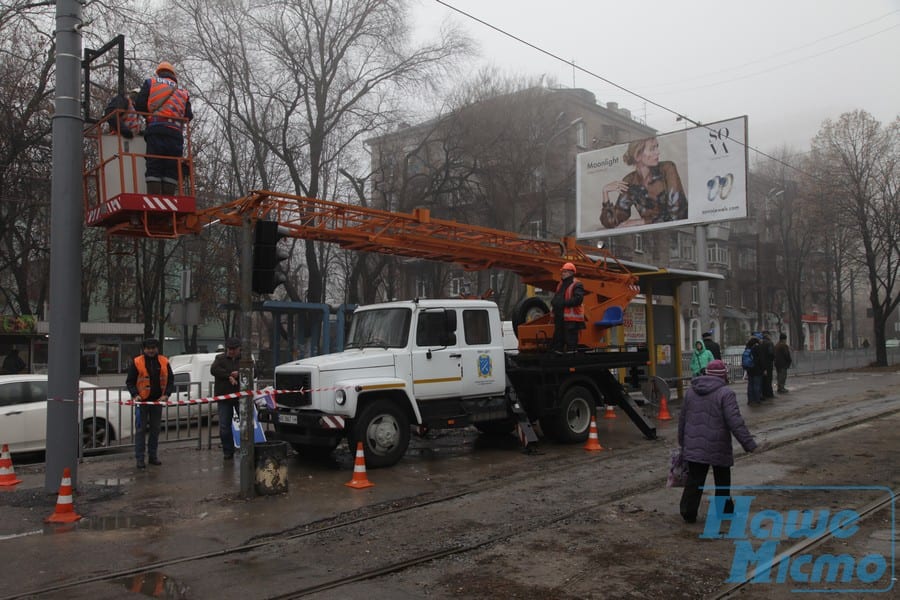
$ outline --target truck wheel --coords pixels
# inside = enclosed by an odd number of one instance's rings
[[[518,336],[518,326],[541,317],[548,314],[549,310],[546,304],[542,299],[535,297],[528,297],[519,302],[513,310],[512,321],[514,331]]]
[[[595,401],[592,393],[583,386],[573,386],[567,390],[560,404],[560,410],[551,429],[557,440],[563,443],[585,442],[589,434],[591,418],[595,413]]]
[[[350,450],[354,450],[357,442],[363,443],[367,467],[376,468],[391,466],[397,463],[406,451],[410,440],[410,432],[409,419],[401,407],[386,399],[381,399],[373,402],[365,407],[356,419],[352,429],[353,445]]]

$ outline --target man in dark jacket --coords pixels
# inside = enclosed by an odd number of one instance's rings
[[[774,364],[774,345],[767,330],[762,333],[762,340],[760,343],[760,356],[762,363],[762,399],[771,399],[775,397],[773,386]]]
[[[756,405],[762,403],[762,382],[763,376],[762,361],[760,353],[760,341],[759,337],[751,336],[746,344],[744,352],[742,355],[742,365],[746,373],[748,384],[747,393],[748,401],[748,405]],[[746,366],[743,359],[743,355],[749,351],[751,366]]]
[[[702,334],[702,340],[707,350],[709,350],[713,356],[714,360],[721,360],[722,358],[720,346],[712,337],[713,333],[712,331],[707,331]]]
[[[225,352],[216,356],[210,368],[211,374],[214,378],[214,395],[218,396],[240,392],[240,380],[239,367],[241,355],[241,344],[238,338],[229,338],[225,345]],[[239,398],[223,399],[217,402],[220,440],[222,445],[224,459],[229,460],[233,459],[235,451],[234,439],[232,433],[232,420],[234,415],[239,413]]]
[[[792,358],[789,346],[786,341],[788,336],[782,332],[779,337],[779,341],[774,348],[774,365],[777,377],[777,391],[779,394],[788,393],[789,391],[785,386],[786,383],[787,371],[792,365]]]
[[[734,391],[728,387],[728,368],[721,360],[714,360],[707,365],[706,374],[692,379],[679,416],[678,439],[683,458],[688,464],[688,477],[680,502],[680,513],[687,523],[695,523],[702,496],[701,488],[705,483],[709,468],[712,467],[715,485],[716,510],[721,514],[734,512],[729,489],[731,482],[730,469],[734,462],[731,437],[735,437],[747,453],[757,449],[757,444],[744,423]]]
[[[158,352],[159,341],[155,339],[147,339],[142,342],[143,353],[132,360],[126,375],[126,385],[134,403],[149,402],[158,402],[164,404],[175,391],[174,374],[167,358]],[[158,455],[158,439],[161,425],[162,411],[162,404],[136,404],[135,413],[135,431],[134,438],[136,465],[138,469],[144,469],[145,442],[149,457],[148,462],[152,465],[161,465]]]
[[[561,268],[561,281],[551,302],[554,318],[553,349],[557,351],[576,351],[578,346],[578,339],[579,331],[586,328],[584,317],[583,300],[585,293],[583,285],[579,280],[574,277],[576,269],[573,263],[567,262]]]

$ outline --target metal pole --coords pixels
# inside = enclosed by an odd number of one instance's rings
[[[81,263],[81,237],[83,217],[83,205],[81,196],[82,136],[83,119],[81,115],[79,78],[82,58],[81,17],[81,2],[74,0],[58,0],[56,12],[56,91],[52,133],[50,301],[50,323],[48,392],[46,449],[45,492],[51,493],[59,490],[64,469],[69,468],[73,487],[77,486],[77,457],[80,429],[77,423],[80,361]]]
[[[709,291],[709,282],[705,279],[698,281],[699,303],[698,309],[701,326],[700,335],[709,328],[710,322]],[[697,253],[697,269],[701,272],[706,272],[708,268],[707,237],[707,232],[705,224],[695,226]],[[693,348],[695,340],[691,340],[690,348]]]
[[[252,223],[249,216],[245,216],[242,224],[241,251],[241,285],[240,300],[242,315],[241,329],[242,351],[240,363],[240,376],[242,392],[254,389],[251,343],[251,313],[252,309],[251,296],[252,274]],[[255,496],[254,484],[255,478],[255,462],[252,420],[253,416],[253,395],[241,396],[239,401],[240,419],[241,460],[240,465],[240,493],[243,498],[251,498]]]

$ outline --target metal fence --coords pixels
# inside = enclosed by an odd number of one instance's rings
[[[90,455],[116,449],[134,447],[135,406],[126,403],[131,397],[124,385],[101,385],[109,381],[98,381],[99,387],[82,389],[79,416],[82,455]],[[196,441],[198,450],[204,446],[211,448],[213,438],[218,438],[217,409],[214,403],[199,404],[181,404],[164,407],[159,440],[160,444],[172,442]],[[211,389],[204,394],[199,381],[176,386],[176,398],[183,400],[190,398],[198,398],[211,395]]]
[[[870,366],[875,360],[875,351],[872,347],[865,349],[847,349],[816,351],[809,351],[791,350],[792,365],[789,371],[790,375],[804,375],[837,371]],[[723,360],[729,368],[729,380],[738,382],[743,376],[743,370],[741,366],[741,354],[730,353],[723,356]],[[888,365],[900,365],[900,348],[887,348]],[[682,353],[682,368],[686,378],[690,378],[690,365],[691,353]]]

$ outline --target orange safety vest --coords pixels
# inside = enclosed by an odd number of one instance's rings
[[[564,310],[564,320],[570,322],[584,322],[584,309],[582,304],[577,306],[567,306]],[[571,299],[575,285],[581,281],[573,277],[572,283],[565,289],[564,297],[567,301]],[[559,282],[557,289],[557,294],[562,287],[563,283]]]
[[[135,109],[134,103],[132,99],[128,97],[128,107],[125,112],[123,121],[126,128],[134,134],[137,135],[140,131],[140,118]]]
[[[148,98],[148,111],[153,114],[147,118],[148,125],[162,123],[175,129],[183,129],[183,122],[189,97],[187,90],[178,86],[176,82],[166,78],[156,77],[150,79],[151,83]]]
[[[135,357],[133,361],[138,373],[136,385],[139,395],[142,400],[146,400],[149,398],[151,389],[150,376],[145,363],[145,356],[142,354]],[[160,365],[160,388],[163,395],[167,387],[168,371],[168,359],[160,354],[158,358]]]

